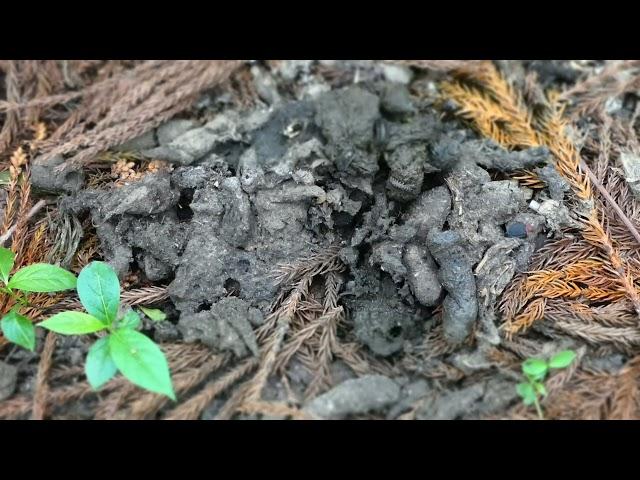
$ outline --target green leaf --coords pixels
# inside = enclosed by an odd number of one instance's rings
[[[153,321],[158,322],[156,321],[161,321],[165,320],[167,316],[166,315],[162,310],[143,307],[139,307],[145,315]]]
[[[141,322],[140,317],[136,311],[129,309],[125,314],[120,323],[119,328],[127,328],[134,329],[139,326]]]
[[[559,353],[552,357],[549,362],[549,367],[551,368],[558,369],[568,367],[573,361],[576,357],[576,353],[571,350],[567,350]]]
[[[109,343],[112,359],[122,374],[133,383],[150,391],[166,395],[173,400],[176,400],[172,385],[168,364],[164,355],[158,346],[151,340],[143,334],[131,329],[119,329],[109,337]]]
[[[0,172],[0,185],[8,185],[10,182],[11,177],[9,169],[4,171]]]
[[[4,316],[0,322],[2,332],[6,339],[29,350],[33,351],[35,347],[35,329],[31,321],[26,317],[13,310]]]
[[[0,247],[0,276],[6,285],[9,279],[9,274],[14,264],[15,258],[15,254],[9,249],[3,248],[5,247]]]
[[[90,385],[94,390],[98,389],[112,378],[117,373],[117,368],[111,357],[109,346],[109,337],[103,337],[96,341],[91,347],[87,355],[85,366],[85,372]]]
[[[30,292],[54,292],[72,289],[76,287],[77,280],[74,274],[54,265],[39,263],[24,267],[16,272],[7,284],[8,287]]]
[[[120,300],[120,287],[117,275],[111,266],[103,262],[94,261],[82,269],[79,275],[78,280],[77,289],[80,300],[87,312],[109,325],[116,319]]]
[[[536,398],[536,394],[533,386],[529,383],[519,383],[516,387],[517,392],[522,399],[524,404],[528,406],[534,403]]]
[[[39,326],[60,334],[68,335],[93,333],[108,328],[103,322],[91,315],[85,313],[72,311],[66,311],[57,314],[38,324]]]
[[[544,360],[536,359],[529,359],[522,363],[522,370],[524,374],[531,378],[535,380],[539,380],[543,379],[546,374],[548,369],[548,365]]]

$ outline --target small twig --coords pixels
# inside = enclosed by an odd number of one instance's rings
[[[27,221],[37,214],[47,203],[45,200],[40,200],[31,208],[24,219],[20,219],[17,221]],[[8,229],[0,238],[0,246],[4,246],[5,243],[12,235],[17,228],[18,222]]]
[[[640,234],[636,228],[619,206],[613,198],[606,190],[598,180],[596,176],[583,160],[580,160],[580,167],[586,172],[589,177],[591,182],[614,210],[636,240],[640,245]]]

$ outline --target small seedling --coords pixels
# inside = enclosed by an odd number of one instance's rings
[[[10,250],[0,247],[0,291],[14,299],[15,305],[9,313],[2,318],[0,325],[6,339],[31,351],[35,350],[35,328],[31,320],[20,313],[21,309],[29,307],[28,293],[56,292],[77,288],[79,298],[87,313],[72,311],[61,312],[38,324],[38,326],[63,335],[78,335],[96,333],[107,333],[93,344],[87,355],[85,371],[90,384],[96,391],[119,371],[134,384],[153,392],[163,394],[175,400],[168,364],[160,348],[149,338],[136,330],[141,323],[138,313],[130,309],[122,311],[120,304],[120,286],[116,273],[108,264],[101,262],[92,262],[83,269],[77,279],[74,274],[54,265],[44,264],[34,264],[21,268],[10,277],[15,261],[15,254]],[[161,310],[140,308],[153,321],[165,320],[166,316]]]
[[[518,384],[516,390],[526,406],[535,405],[536,410],[539,418],[544,419],[543,413],[540,403],[540,398],[547,396],[547,391],[544,384],[544,381],[548,373],[549,369],[560,369],[568,367],[574,360],[576,356],[575,352],[571,350],[566,350],[555,355],[548,361],[534,358],[528,359],[522,363],[522,370],[526,381]]]
[[[86,266],[80,273],[77,280],[77,290],[79,298],[87,313],[77,312],[61,312],[38,324],[39,326],[63,335],[88,334],[102,332],[107,333],[93,344],[88,353],[85,366],[85,371],[90,384],[96,391],[119,371],[134,384],[153,392],[163,394],[175,401],[168,363],[160,348],[149,338],[135,329],[141,324],[139,314],[130,308],[121,313],[120,302],[120,285],[115,271],[106,263],[95,261]]]
[[[39,263],[26,266],[18,270],[10,277],[10,273],[14,266],[15,260],[15,254],[10,250],[0,246],[0,279],[2,283],[0,287],[0,293],[6,294],[15,301],[15,305],[8,314],[3,317],[0,323],[3,334],[7,340],[32,351],[35,349],[35,329],[31,320],[20,313],[21,309],[29,307],[29,293],[47,293],[75,289],[77,280],[74,274],[54,265]]]

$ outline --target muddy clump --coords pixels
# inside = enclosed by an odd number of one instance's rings
[[[212,348],[231,351],[238,357],[242,357],[250,353],[257,356],[259,351],[252,327],[262,324],[263,316],[259,309],[252,308],[244,301],[235,297],[227,297],[220,300],[209,309],[193,314],[183,314],[180,319],[178,327],[185,341],[189,342],[197,340]]]
[[[85,189],[74,197],[66,197],[61,203],[61,208],[75,215],[90,214],[92,222],[96,229],[105,256],[122,279],[129,271],[134,261],[141,265],[150,280],[158,281],[166,278],[177,266],[179,255],[184,247],[185,227],[178,220],[177,206],[180,196],[179,191],[171,186],[170,175],[166,172],[159,172],[145,176],[142,180],[112,191],[103,191],[95,189]]]
[[[400,395],[400,387],[389,378],[377,375],[371,375],[343,382],[333,389],[313,400],[306,408],[307,412],[313,416],[328,419],[340,419],[350,415],[379,410],[397,401]]]

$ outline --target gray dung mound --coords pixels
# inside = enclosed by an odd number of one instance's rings
[[[539,148],[512,152],[470,134],[456,122],[446,121],[429,105],[416,100],[405,85],[407,72],[399,67],[382,71],[361,68],[361,84],[334,88],[312,79],[307,63],[284,62],[282,78],[298,79],[297,99],[288,100],[268,76],[256,76],[259,94],[268,106],[242,112],[226,107],[204,120],[174,120],[119,149],[169,163],[172,168],[145,175],[143,179],[115,189],[86,188],[81,172],[58,172],[56,159],[32,171],[34,187],[68,194],[60,204],[66,213],[92,218],[104,257],[123,279],[134,270],[150,281],[166,284],[174,313],[172,330],[155,329],[157,338],[181,338],[187,342],[200,341],[215,351],[229,351],[237,358],[259,355],[255,330],[262,324],[279,292],[273,277],[275,267],[338,244],[345,267],[339,301],[347,313],[339,335],[353,340],[375,358],[392,361],[417,350],[434,326],[442,326],[447,349],[466,355],[463,369],[475,361],[483,369],[483,349],[500,341],[496,328],[496,300],[516,272],[524,269],[536,246],[536,236],[549,220],[527,208],[533,192],[500,175],[521,168],[535,169],[549,183],[552,201],[560,202],[567,187],[548,165],[549,151]],[[486,413],[512,400],[512,380],[498,379],[493,387],[478,382],[443,394],[429,381],[398,373],[397,379],[374,374],[346,380],[312,400],[305,406],[308,412],[320,418],[343,418],[377,412],[394,419],[422,398],[416,418],[452,418]],[[15,375],[0,362],[0,400],[14,389]],[[293,391],[308,380],[292,366],[289,374]],[[478,350],[468,350],[468,342],[474,332]]]

